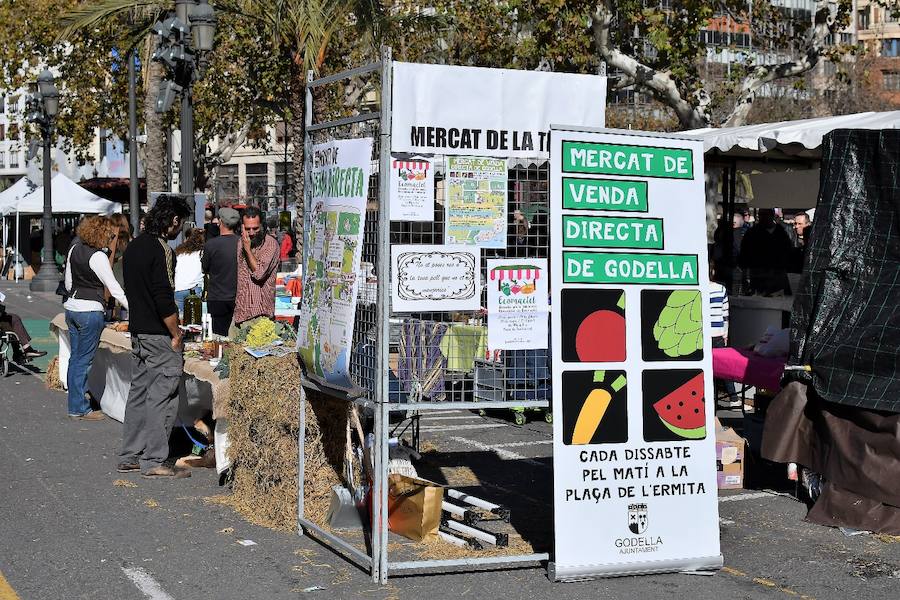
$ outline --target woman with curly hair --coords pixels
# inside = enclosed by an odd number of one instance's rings
[[[118,226],[107,216],[91,216],[82,220],[76,231],[77,235],[67,255],[64,281],[67,297],[64,306],[70,344],[70,355],[67,378],[68,394],[68,416],[84,420],[97,421],[106,418],[101,411],[93,411],[85,396],[87,379],[99,342],[104,325],[105,289],[127,310],[128,302],[123,290],[113,275],[110,263],[110,250],[118,236]]]
[[[205,233],[204,229],[195,228],[190,230],[186,235],[185,240],[176,248],[175,253],[177,257],[174,280],[175,300],[180,315],[184,315],[184,299],[192,292],[199,296],[202,292],[203,280],[204,278],[201,261],[205,240]]]

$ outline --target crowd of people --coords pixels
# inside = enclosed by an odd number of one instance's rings
[[[232,327],[261,316],[274,317],[276,272],[281,260],[281,244],[266,231],[264,216],[258,208],[248,207],[242,213],[230,208],[221,208],[213,228],[195,228],[187,223],[192,211],[183,198],[162,194],[141,221],[141,230],[135,238],[125,217],[90,216],[82,220],[66,253],[64,281],[64,307],[71,348],[67,377],[69,417],[92,422],[106,418],[100,410],[93,409],[86,389],[88,375],[113,304],[127,316],[132,348],[132,379],[126,405],[122,444],[117,466],[119,473],[140,472],[147,477],[171,477],[190,474],[173,468],[168,462],[169,438],[176,419],[178,407],[178,385],[183,372],[183,337],[180,319],[188,294],[205,294],[214,334],[227,336]],[[184,240],[173,249],[172,244],[181,234]]]
[[[714,236],[713,259],[722,267],[718,275],[727,276],[736,266],[741,269],[744,294],[776,295],[793,293],[786,273],[801,273],[812,233],[812,221],[807,213],[800,212],[792,216],[792,223],[785,220],[777,209],[760,208],[752,225],[750,212],[746,208],[734,214],[732,223],[730,247],[726,253],[725,224],[721,224]]]

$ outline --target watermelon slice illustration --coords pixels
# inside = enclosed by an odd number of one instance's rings
[[[653,407],[664,425],[675,434],[685,439],[702,439],[706,437],[705,418],[705,407],[703,374],[699,373],[655,403]]]

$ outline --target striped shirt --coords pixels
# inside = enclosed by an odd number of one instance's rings
[[[722,284],[715,282],[710,282],[710,310],[711,332],[711,337],[725,337],[728,333],[729,307],[729,302],[727,292],[725,288]]]
[[[257,262],[257,271],[251,271],[242,246],[238,247],[237,291],[235,301],[234,322],[238,324],[259,316],[266,316],[270,318],[274,316],[276,279],[276,272],[279,262],[279,247],[275,239],[267,234],[262,244],[252,250]]]

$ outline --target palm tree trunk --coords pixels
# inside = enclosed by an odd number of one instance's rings
[[[145,78],[143,114],[147,138],[145,150],[145,160],[144,165],[147,193],[167,191],[166,134],[162,115],[156,113],[156,102],[160,84],[163,78],[163,68],[159,63],[145,59],[143,64],[147,71]],[[144,57],[151,57],[157,46],[156,36],[148,36],[148,51]]]
[[[289,95],[291,140],[293,148],[292,155],[292,168],[294,176],[294,196],[299,226],[296,230],[298,245],[302,244],[303,237],[304,199],[305,182],[304,171],[305,112],[306,85],[306,77],[301,65],[292,59],[291,62]]]

